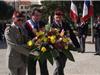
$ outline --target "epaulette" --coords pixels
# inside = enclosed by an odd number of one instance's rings
[[[7,26],[5,30],[8,34],[9,33],[11,29],[11,26]]]
[[[11,28],[11,24],[10,26],[7,27]]]
[[[6,24],[7,27],[11,27],[11,24]]]

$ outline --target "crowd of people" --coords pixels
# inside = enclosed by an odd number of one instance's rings
[[[13,21],[11,25],[7,27],[6,26],[5,32],[5,36],[7,44],[7,56],[8,60],[7,61],[8,63],[9,75],[26,75],[26,68],[28,71],[28,75],[36,75],[36,64],[37,60],[34,61],[34,54],[32,54],[29,48],[26,44],[29,39],[31,40],[32,39],[36,37],[34,31],[35,30],[39,31],[38,30],[46,25],[46,23],[42,21],[41,16],[42,18],[42,11],[39,9],[34,9],[29,20],[25,20],[25,17],[21,12],[17,11],[14,12],[12,17],[12,21]],[[63,19],[64,15],[63,11],[60,9],[56,9],[54,13],[53,22],[52,20],[51,27],[55,28],[59,28],[60,30],[64,29],[64,31],[69,32],[69,36],[73,44],[78,52],[80,52],[84,53],[85,51],[85,41],[87,36],[88,24],[87,22],[81,21],[78,25],[79,38],[79,42],[70,26],[70,24]],[[60,50],[59,53],[60,55],[55,58],[54,58],[56,65],[53,75],[64,75],[64,69],[67,59],[67,58]],[[98,55],[100,55],[100,47],[99,49],[100,43],[100,30],[99,32],[100,26],[100,19],[98,19],[98,21],[95,25],[96,33],[95,37],[96,53]],[[41,75],[49,75],[48,69],[47,66],[47,59],[43,58],[43,63],[39,63],[40,67],[40,71]]]

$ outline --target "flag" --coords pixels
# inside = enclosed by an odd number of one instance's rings
[[[90,18],[92,15],[93,17],[94,12],[93,9],[93,5],[91,0],[90,2],[89,13]]]
[[[72,0],[71,3],[71,7],[70,14],[70,18],[71,18],[73,22],[77,22],[78,17],[77,8],[73,2]]]
[[[83,11],[82,18],[83,22],[84,21],[88,20],[92,15],[93,17],[93,6],[92,1],[88,0],[86,1],[84,1]]]

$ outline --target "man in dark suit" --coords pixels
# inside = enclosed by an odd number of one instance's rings
[[[37,9],[34,9],[32,13],[31,19],[26,21],[25,26],[26,30],[27,28],[28,34],[28,35],[30,38],[31,39],[35,38],[35,32],[39,30],[40,28],[44,27],[45,23],[40,20],[41,18],[42,13],[41,10]],[[37,60],[34,60],[34,55],[32,55],[30,54],[28,62],[28,75],[36,75],[36,64]],[[44,58],[42,59],[43,63],[41,63],[39,62],[40,67],[41,75],[50,75],[48,73],[47,64],[47,60]]]
[[[75,33],[74,35],[73,31],[67,22],[63,21],[63,15],[64,15],[62,11],[60,9],[56,9],[54,13],[54,19],[52,25],[53,28],[57,28],[61,30],[64,29],[65,32],[67,36],[69,36],[76,48],[80,48],[80,46],[77,39],[76,38]],[[58,55],[55,59],[56,64],[56,68],[54,72],[54,75],[64,75],[64,69],[66,62],[67,58],[60,50],[59,53],[59,57]]]
[[[83,53],[85,52],[85,41],[87,36],[88,30],[88,22],[87,21],[83,21],[81,18],[81,21],[78,26],[78,31],[80,44],[82,54]]]

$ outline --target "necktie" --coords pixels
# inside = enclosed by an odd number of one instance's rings
[[[62,28],[62,25],[59,23],[57,24],[59,28]]]
[[[62,27],[61,23],[60,25],[59,23],[59,27]]]
[[[20,33],[21,35],[22,33],[21,28],[18,28],[18,29]]]

